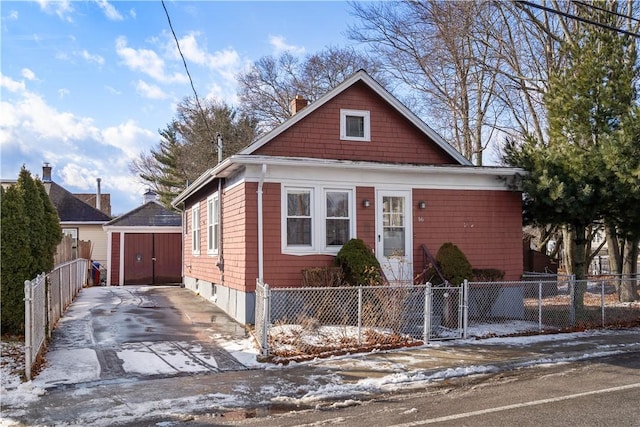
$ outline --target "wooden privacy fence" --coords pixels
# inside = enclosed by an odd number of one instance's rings
[[[57,266],[48,274],[43,273],[32,280],[27,280],[24,285],[25,297],[25,375],[27,380],[32,379],[32,368],[40,353],[45,347],[46,339],[51,337],[51,332],[56,324],[83,286],[87,284],[89,264],[89,259],[77,259]]]
[[[54,256],[54,265],[62,264],[78,258],[85,259],[92,259],[92,245],[91,241],[77,241],[77,247],[74,247],[74,238],[65,234],[56,249],[56,253]]]

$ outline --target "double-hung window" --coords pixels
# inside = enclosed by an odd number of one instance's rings
[[[351,199],[349,191],[328,189],[324,191],[325,211],[325,244],[327,248],[338,248],[345,244],[351,237],[351,228],[350,209]]]
[[[191,208],[192,218],[192,252],[195,256],[200,254],[200,206],[198,202]]]
[[[370,112],[363,110],[356,110],[340,109],[340,140],[365,141],[371,141],[370,132]]]
[[[318,185],[310,188],[290,187],[284,187],[283,196],[283,241],[282,248],[284,253],[299,254],[335,254],[355,233],[353,211],[353,189],[330,188]]]
[[[294,247],[303,248],[312,246],[313,237],[312,233],[313,229],[312,203],[313,193],[313,189],[303,188],[290,188],[286,190],[286,243],[287,247]]]
[[[219,238],[220,234],[219,219],[219,198],[217,193],[207,198],[207,253],[210,255],[217,255],[219,250]]]

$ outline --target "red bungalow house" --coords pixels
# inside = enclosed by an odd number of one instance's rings
[[[506,280],[519,279],[523,268],[522,244],[521,192],[509,190],[507,183],[517,177],[520,169],[474,166],[365,72],[361,70],[309,106],[299,97],[292,105],[294,116],[235,155],[224,160],[202,175],[173,201],[173,205],[183,211],[183,282],[186,287],[215,302],[239,322],[252,324],[254,317],[256,278],[273,287],[301,286],[303,269],[331,265],[342,244],[351,238],[358,237],[372,248],[390,279],[409,281],[423,270],[421,245],[425,244],[434,254],[444,242],[453,242],[466,254],[474,268],[493,268],[504,270]]]

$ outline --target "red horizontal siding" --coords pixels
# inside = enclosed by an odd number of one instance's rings
[[[361,82],[352,86],[316,110],[299,122],[256,151],[260,155],[288,156],[378,162],[422,164],[457,164],[449,155],[367,86]],[[369,142],[340,140],[340,109],[370,110],[371,138]]]

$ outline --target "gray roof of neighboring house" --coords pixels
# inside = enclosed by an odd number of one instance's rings
[[[43,182],[46,191],[55,207],[58,213],[59,218],[61,222],[92,222],[103,223],[109,221],[111,217],[90,205],[84,202],[62,187],[54,182]]]
[[[156,227],[180,227],[182,224],[182,217],[180,213],[168,209],[156,201],[149,201],[143,205],[108,222],[104,226],[133,227],[141,227],[145,226]]]

